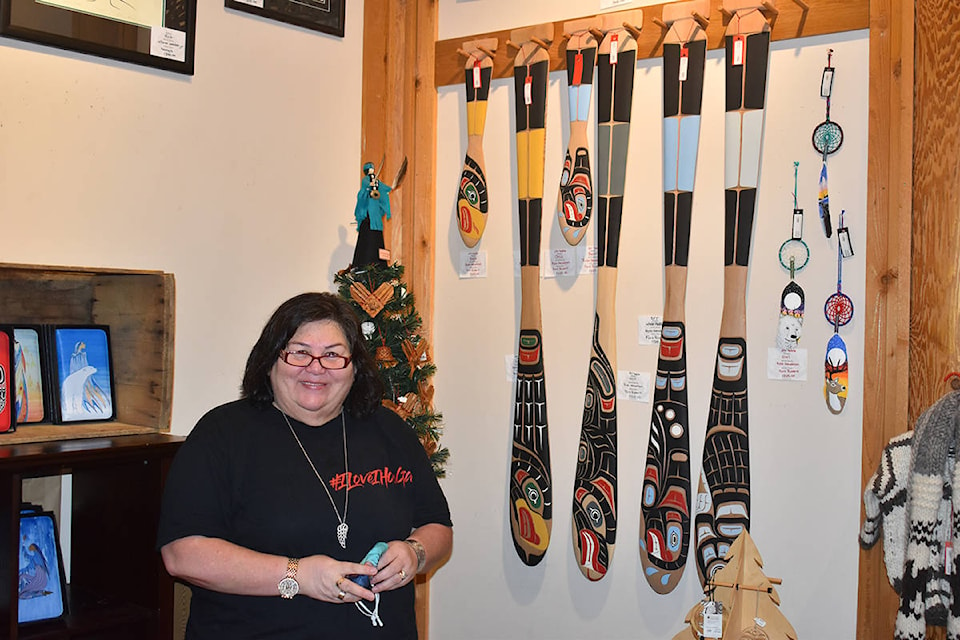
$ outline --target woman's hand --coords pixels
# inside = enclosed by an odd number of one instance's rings
[[[395,540],[388,543],[388,547],[381,557],[377,572],[371,579],[373,593],[379,593],[396,589],[405,585],[415,578],[417,567],[417,558],[416,553],[410,545],[402,541]]]
[[[377,573],[377,567],[355,563],[339,561],[323,554],[300,559],[297,579],[300,585],[300,594],[319,600],[332,603],[355,602],[362,600],[374,601],[374,593],[350,580],[348,576],[361,574],[371,576]]]

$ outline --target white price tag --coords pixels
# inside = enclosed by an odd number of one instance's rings
[[[732,50],[732,66],[739,66],[744,64],[745,44],[745,36],[741,35],[737,35],[733,37]]]
[[[618,34],[612,34],[610,40],[610,65],[617,65],[618,47]]]
[[[679,69],[679,81],[683,82],[687,79],[687,75],[689,58],[689,52],[687,47],[682,47],[680,52]]]
[[[473,69],[473,88],[477,89],[481,87],[481,66],[479,61],[475,61]]]

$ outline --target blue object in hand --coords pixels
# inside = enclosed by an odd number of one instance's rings
[[[380,559],[383,553],[387,550],[388,546],[386,542],[378,542],[370,549],[361,562],[361,564],[368,564],[375,567],[379,564]],[[347,577],[352,581],[366,589],[371,589],[371,583],[370,576],[363,574],[354,574]]]

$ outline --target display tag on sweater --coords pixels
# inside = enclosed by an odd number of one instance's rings
[[[744,35],[736,35],[733,37],[732,48],[732,66],[739,66],[744,64],[744,59],[746,43],[746,39]]]
[[[532,104],[532,76],[528,75],[525,79],[524,86],[524,104],[528,106]]]
[[[952,541],[948,541],[945,543],[944,552],[945,556],[944,561],[944,569],[945,575],[952,575],[955,569],[954,564],[954,560],[953,545]]]
[[[612,34],[610,41],[610,50],[609,61],[610,65],[616,65],[618,56],[618,34]]]
[[[678,80],[682,82],[686,81],[687,77],[689,58],[689,51],[687,47],[682,47],[680,52],[679,69],[679,75]]]
[[[479,60],[476,60],[474,64],[473,71],[473,88],[481,88],[481,64]]]

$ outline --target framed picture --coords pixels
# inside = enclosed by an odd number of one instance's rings
[[[66,601],[64,571],[56,523],[52,512],[29,509],[21,509],[19,532],[18,611],[18,623],[25,623],[58,618],[66,612]]]
[[[114,381],[108,326],[102,325],[52,325],[49,329],[51,349],[51,376],[54,381],[52,397],[54,408],[54,421],[59,423],[113,420],[115,416]]]
[[[17,414],[16,407],[16,389],[14,367],[14,338],[12,330],[0,326],[0,433],[15,431]]]
[[[44,333],[40,325],[11,326],[14,338],[14,382],[16,419],[18,424],[40,423],[51,420],[49,408],[49,382],[46,369],[43,365],[47,360],[47,350]]]
[[[299,26],[343,37],[344,29],[345,0],[225,0],[226,7]]]
[[[194,50],[197,0],[0,0],[0,35],[191,75],[194,71]]]

